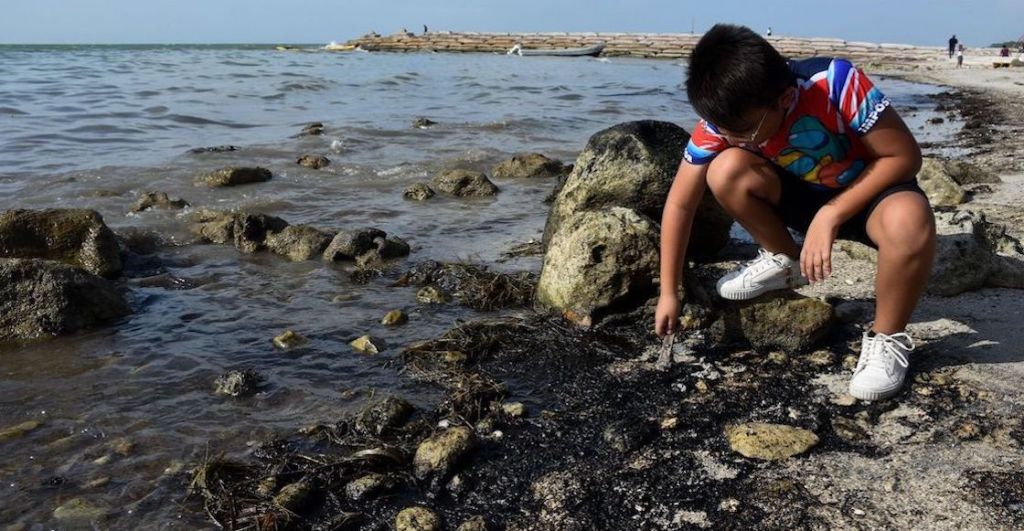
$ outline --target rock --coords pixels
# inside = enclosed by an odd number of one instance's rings
[[[525,405],[520,402],[511,402],[502,404],[502,412],[509,417],[518,418],[525,416],[526,410]]]
[[[333,235],[307,225],[290,225],[285,227],[279,232],[268,234],[265,239],[266,246],[270,251],[294,261],[302,261],[320,257],[331,242]]]
[[[441,520],[439,516],[428,509],[421,507],[410,507],[404,509],[397,514],[395,526],[396,531],[439,531],[441,528]]]
[[[313,123],[309,124],[302,129],[300,136],[318,136],[323,134],[324,130],[324,125],[318,121]]]
[[[329,165],[331,161],[325,156],[321,155],[303,154],[295,161],[301,166],[313,169],[320,169]]]
[[[275,347],[285,350],[307,343],[307,339],[304,337],[291,330],[287,330],[274,338],[273,341]]]
[[[481,516],[473,516],[459,525],[456,531],[488,531],[489,527],[486,520]]]
[[[127,457],[132,453],[136,446],[135,444],[128,439],[124,438],[117,438],[111,442],[111,449],[117,454],[123,457]]]
[[[408,401],[395,397],[388,397],[368,405],[356,417],[355,425],[358,432],[378,436],[390,429],[396,428],[402,425],[415,409]]]
[[[272,174],[269,170],[259,167],[227,167],[212,172],[200,177],[199,183],[212,188],[224,187],[255,183],[263,182],[271,180]]]
[[[837,436],[849,442],[856,442],[863,441],[869,438],[869,434],[865,430],[857,421],[844,417],[836,417],[832,419],[832,427]]]
[[[484,173],[476,171],[463,169],[454,169],[441,172],[433,177],[432,183],[437,190],[448,195],[459,197],[483,197],[492,196],[499,192],[498,187],[491,182]]]
[[[33,339],[68,334],[128,315],[132,312],[123,296],[113,283],[75,267],[61,263],[35,259],[0,259],[0,342]]]
[[[944,122],[944,118],[940,117],[933,117],[928,120],[928,123],[933,124],[940,124]]]
[[[395,326],[404,324],[408,322],[408,315],[404,312],[400,310],[391,310],[382,319],[381,324],[388,326]]]
[[[289,224],[282,219],[271,215],[243,212],[234,214],[232,229],[234,244],[239,251],[252,254],[266,248],[267,236],[284,230]]]
[[[310,483],[305,481],[300,481],[295,483],[289,484],[284,486],[273,499],[274,504],[282,508],[291,512],[297,512],[303,508],[310,500],[315,491]]]
[[[932,295],[951,296],[985,286],[1015,288],[1024,288],[1024,248],[1018,240],[1007,234],[1004,227],[988,223],[984,215],[968,211],[936,212],[937,250],[928,289]]]
[[[999,176],[992,172],[982,168],[972,163],[959,160],[944,160],[943,163],[945,171],[955,182],[963,186],[978,184],[994,184],[1003,182]]]
[[[492,169],[492,175],[495,179],[514,178],[534,178],[557,177],[565,173],[565,166],[559,161],[547,157],[538,153],[530,153],[526,154],[520,154],[499,163]]]
[[[412,127],[414,128],[425,129],[437,124],[436,122],[424,117],[418,117],[412,121]]]
[[[780,350],[791,355],[812,348],[829,330],[833,320],[831,305],[819,299],[805,297],[795,293],[778,292],[765,295],[754,300],[730,305],[724,311],[725,317],[714,327],[720,341],[747,340],[754,349],[763,351]]]
[[[408,200],[419,201],[427,200],[435,195],[434,190],[426,183],[419,182],[411,185],[404,190],[403,194],[403,198]]]
[[[57,520],[68,523],[75,523],[82,524],[98,522],[102,521],[106,518],[108,511],[94,505],[82,498],[72,498],[55,509],[52,516]]]
[[[216,393],[233,397],[248,396],[253,394],[257,391],[264,379],[264,377],[255,371],[250,369],[244,369],[242,370],[231,370],[222,375],[215,380]]]
[[[190,206],[188,202],[180,198],[172,199],[164,192],[145,192],[139,196],[139,198],[131,208],[131,212],[142,212],[153,208],[166,209],[181,209]]]
[[[606,443],[618,452],[625,453],[631,452],[638,449],[650,439],[654,433],[654,427],[649,423],[642,419],[628,419],[614,422],[607,426],[603,432],[603,438]]]
[[[396,236],[391,236],[387,237],[378,237],[374,239],[374,243],[379,256],[383,259],[393,259],[408,256],[411,251],[410,245],[402,239]]]
[[[377,248],[375,238],[384,238],[388,235],[384,231],[374,228],[366,228],[350,231],[342,231],[335,235],[323,253],[323,259],[329,261],[354,260],[361,255]]]
[[[442,304],[447,302],[449,298],[444,292],[433,286],[426,286],[417,291],[416,297],[417,301],[428,304]]]
[[[353,501],[362,501],[379,495],[394,488],[396,482],[391,477],[384,474],[372,473],[367,475],[360,477],[348,483],[345,487],[346,496]]]
[[[591,516],[584,508],[584,502],[588,494],[587,485],[588,478],[586,474],[576,470],[561,470],[548,473],[534,481],[531,486],[532,497],[542,508],[538,519],[546,524],[545,529],[571,530],[578,531],[603,528],[591,521]]]
[[[666,197],[680,163],[689,135],[682,128],[667,122],[646,120],[623,123],[601,131],[592,136],[583,152],[579,156],[572,171],[553,202],[545,227],[543,241],[546,247],[568,218],[583,211],[601,209],[613,206],[628,208],[654,220],[660,220]],[[695,256],[713,255],[728,242],[732,221],[718,205],[710,193],[706,193],[697,211],[687,252]]]
[[[230,145],[218,145],[220,146],[203,147],[199,147],[190,149],[189,152],[194,154],[207,153],[218,153],[236,151],[240,149],[238,146]]]
[[[935,206],[956,206],[966,201],[967,195],[957,182],[947,173],[942,162],[934,158],[926,157],[922,159],[922,166],[917,177],[919,185],[925,192],[930,202]]]
[[[19,438],[41,426],[42,422],[35,420],[29,420],[13,426],[0,430],[0,442],[5,442],[12,439]]]
[[[462,457],[473,448],[473,433],[468,427],[458,426],[437,433],[423,441],[418,447],[414,457],[414,471],[417,478],[422,479],[432,476],[444,476],[448,474]]]
[[[654,293],[653,279],[659,269],[658,231],[651,221],[628,209],[614,207],[600,211],[586,211],[565,221],[551,239],[544,260],[536,291],[536,301],[542,306],[559,311],[573,322],[587,327],[603,315],[628,304],[646,300]]]
[[[836,364],[836,356],[831,352],[827,350],[817,350],[807,356],[807,360],[812,366],[821,367],[827,367]]]
[[[364,335],[350,342],[350,346],[356,351],[363,354],[375,355],[379,353],[380,350],[378,345],[380,342],[368,335]]]
[[[192,232],[208,243],[224,244],[233,241],[234,233],[234,213],[208,209],[201,209],[192,214],[190,220],[192,223],[191,227]]]
[[[105,224],[100,214],[93,210],[81,209],[60,209],[30,210],[18,209],[0,212],[0,258],[36,258],[59,261],[79,267],[90,273],[109,278],[119,275],[123,267],[119,249],[115,235]]]
[[[814,433],[807,430],[790,426],[757,422],[737,425],[726,427],[726,436],[732,449],[745,457],[764,460],[783,460],[807,451],[818,443],[819,439]]]

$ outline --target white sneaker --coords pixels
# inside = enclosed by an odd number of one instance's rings
[[[801,274],[799,268],[799,262],[782,253],[776,254],[771,253],[764,249],[758,249],[758,258],[749,262],[742,267],[723,276],[717,284],[718,293],[725,299],[734,300],[744,300],[751,299],[770,291],[795,288],[808,284],[807,280]]]
[[[877,333],[871,338],[866,333],[863,337],[860,357],[849,386],[849,393],[856,398],[863,400],[881,400],[895,395],[903,385],[909,366],[909,356],[915,347],[913,340],[904,332],[888,335]]]

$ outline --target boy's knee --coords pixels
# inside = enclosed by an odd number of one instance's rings
[[[927,200],[919,194],[913,193],[903,193],[892,197],[885,209],[881,212],[878,220],[879,242],[880,246],[888,244],[896,250],[909,254],[917,254],[928,251],[934,246],[935,236],[935,227],[933,214]]]
[[[709,164],[707,174],[707,183],[713,194],[720,199],[736,192],[747,192],[751,185],[743,178],[750,174],[753,166],[761,161],[757,156],[738,148],[730,148],[719,153]]]

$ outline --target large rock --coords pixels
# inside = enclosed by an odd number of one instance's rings
[[[990,224],[982,214],[966,211],[936,213],[937,252],[928,289],[933,295],[950,296],[986,286],[1017,288],[1024,288],[1024,249],[1019,240],[1007,234],[1003,226]]]
[[[192,231],[203,239],[212,243],[233,243],[241,252],[253,253],[267,248],[267,238],[284,230],[289,224],[281,218],[264,214],[245,212],[230,212],[211,210],[202,210],[195,213],[192,217],[193,224]],[[280,248],[284,249],[282,240]]]
[[[652,295],[654,277],[657,273],[659,264],[657,228],[650,220],[629,209],[615,207],[604,210],[583,212],[566,220],[552,237],[545,256],[536,292],[536,300],[540,305],[561,311],[566,317],[580,325],[589,326],[602,315],[624,304],[643,300]]]
[[[965,192],[946,170],[944,163],[937,159],[925,157],[922,161],[922,166],[917,177],[919,184],[933,206],[956,206],[966,201],[967,196]]]
[[[784,460],[807,451],[818,443],[819,439],[814,433],[807,430],[790,426],[757,422],[726,427],[726,436],[732,449],[745,457],[763,460]]]
[[[723,319],[714,327],[720,341],[732,341],[747,340],[755,349],[766,351],[778,349],[790,353],[797,353],[813,347],[829,330],[833,321],[832,305],[819,299],[806,297],[790,292],[779,292],[765,295],[754,300],[733,304],[723,310]]]
[[[574,168],[554,199],[545,228],[543,241],[547,246],[558,229],[569,217],[578,212],[613,206],[629,208],[660,222],[667,194],[682,159],[682,154],[690,136],[682,128],[667,122],[646,120],[620,124],[594,134],[576,161]],[[706,193],[697,211],[688,250],[696,256],[714,254],[728,242],[732,221],[716,202],[710,193]]]
[[[414,472],[417,478],[423,479],[434,476],[442,477],[447,475],[457,463],[473,446],[474,441],[472,429],[464,426],[456,426],[440,432],[423,441],[419,446],[414,456]]]
[[[199,179],[199,183],[212,188],[224,187],[269,181],[272,177],[272,173],[267,169],[259,167],[227,167],[211,172],[203,176]]]
[[[56,262],[34,259],[0,259],[0,341],[33,339],[70,333],[127,315],[132,311],[121,294],[111,282],[72,266]]]
[[[445,194],[457,197],[482,197],[493,196],[499,191],[498,187],[491,182],[483,172],[463,169],[454,169],[441,172],[433,177],[432,183],[437,190]]]
[[[993,184],[1002,182],[1000,178],[994,173],[978,166],[972,163],[958,160],[942,160],[945,172],[957,183],[963,186],[978,184]]]
[[[359,256],[377,248],[376,238],[386,238],[386,232],[375,228],[364,228],[355,230],[344,230],[335,235],[323,254],[323,259],[327,261],[353,260]]]
[[[492,169],[492,175],[495,179],[510,178],[533,178],[558,177],[566,172],[566,166],[559,161],[549,158],[542,154],[537,153],[518,154],[509,159],[499,163]]]
[[[331,241],[333,235],[307,225],[291,225],[286,227],[279,232],[268,234],[265,240],[267,248],[274,253],[288,258],[293,261],[303,261],[320,257]]]
[[[100,214],[93,210],[77,209],[19,210],[7,210],[0,215],[0,258],[39,258],[58,261],[77,266],[91,273],[108,278],[120,275],[123,266],[115,235],[105,224]]]

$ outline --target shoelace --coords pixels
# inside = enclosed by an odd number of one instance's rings
[[[785,266],[783,260],[779,257],[762,248],[758,249],[758,257],[748,263],[744,271],[746,277],[759,273],[763,271],[773,264],[781,268]]]
[[[909,368],[909,360],[897,345],[907,352],[911,352],[916,348],[912,338],[907,334],[902,332],[889,335],[878,333],[872,338],[865,337],[865,340],[873,341],[862,363],[862,368],[870,366],[884,369],[888,375],[890,371],[890,357],[905,368]]]

